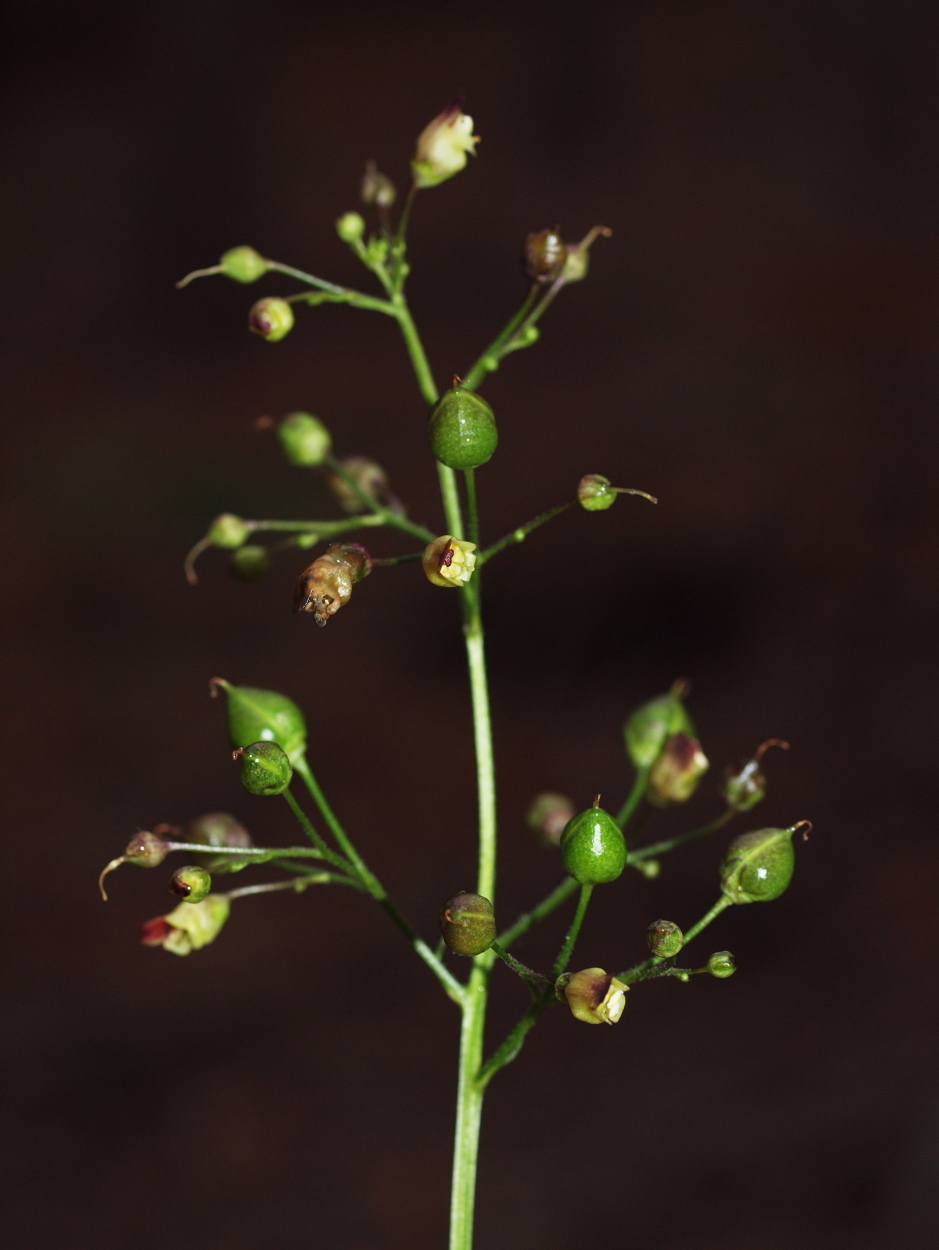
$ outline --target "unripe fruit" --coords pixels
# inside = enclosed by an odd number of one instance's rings
[[[220,259],[219,268],[224,275],[235,281],[246,284],[252,283],[260,278],[268,269],[267,261],[254,249],[248,246],[241,246],[228,250]]]
[[[281,341],[294,326],[294,316],[290,303],[278,297],[266,297],[256,302],[252,307],[249,314],[249,330],[270,342]]]
[[[441,397],[431,413],[429,429],[430,447],[437,460],[455,470],[473,469],[487,462],[495,451],[498,441],[498,433],[492,408],[475,392],[455,386]]]
[[[170,891],[180,898],[189,903],[194,904],[201,902],[211,891],[212,879],[208,871],[197,865],[187,865],[177,870],[173,875],[169,884]]]
[[[214,697],[220,687],[227,695],[227,714],[229,737],[233,748],[245,747],[256,742],[277,742],[293,762],[303,755],[306,744],[306,727],[303,713],[293,701],[278,692],[255,688],[234,686],[223,678],[213,678],[209,686]]]
[[[275,742],[260,741],[233,752],[233,757],[240,758],[241,783],[250,793],[260,796],[275,796],[284,792],[289,785],[292,775],[292,770],[288,757],[279,745]]]
[[[324,462],[331,448],[331,436],[325,425],[316,417],[306,412],[298,411],[287,414],[277,427],[277,436],[286,457],[291,464],[303,467],[316,467]]]
[[[720,871],[721,887],[725,895],[735,904],[776,899],[786,890],[794,871],[794,849],[792,845],[793,833],[809,822],[799,822],[788,829],[767,828],[746,833],[733,840],[727,849]]]
[[[612,817],[600,807],[597,799],[592,807],[572,818],[561,836],[562,861],[565,871],[582,885],[595,885],[609,882],[619,877],[625,868],[628,854],[622,832]]]
[[[496,937],[496,925],[491,901],[475,893],[461,892],[448,901],[440,913],[439,922],[444,944],[455,954],[474,957],[488,949]]]
[[[684,940],[681,929],[673,922],[666,920],[657,920],[650,925],[647,930],[647,940],[649,949],[652,955],[659,958],[670,958],[676,956],[682,948]]]

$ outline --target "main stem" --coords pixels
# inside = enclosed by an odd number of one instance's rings
[[[477,1079],[482,1063],[489,972],[495,956],[490,952],[477,956],[463,997],[452,1180],[449,1250],[472,1250],[478,1151],[484,1087]],[[478,893],[493,901],[496,863],[496,817],[494,761],[482,620],[479,601],[477,572],[475,580],[460,590],[466,651],[470,682],[477,779],[479,823]],[[400,289],[392,297],[400,327],[422,395],[429,409],[436,403],[439,394],[416,327]],[[438,463],[438,474],[448,532],[459,537],[465,536],[455,471]]]

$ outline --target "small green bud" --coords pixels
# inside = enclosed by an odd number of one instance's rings
[[[287,301],[278,297],[265,297],[254,304],[249,313],[249,330],[270,342],[277,342],[284,338],[293,327],[295,319],[291,306]]]
[[[210,874],[203,867],[195,865],[188,865],[177,869],[170,880],[169,887],[170,891],[190,904],[200,903],[211,891],[212,879]]]
[[[581,478],[577,490],[577,497],[580,504],[587,511],[600,511],[608,509],[616,501],[616,492],[612,487],[610,480],[601,474],[588,474]]]
[[[526,821],[529,827],[545,845],[558,846],[565,829],[575,814],[574,804],[567,796],[550,792],[543,792],[534,797],[526,815]]]
[[[233,752],[233,758],[240,757],[240,769],[242,785],[251,793],[260,796],[278,796],[286,790],[291,780],[293,771],[286,753],[276,742],[260,741]]]
[[[621,1018],[625,1004],[625,994],[630,987],[598,966],[572,974],[562,974],[555,984],[555,995],[561,1002],[566,1001],[576,1019],[591,1024],[614,1024]]]
[[[494,413],[488,403],[473,391],[454,386],[441,397],[431,413],[429,427],[430,447],[437,460],[456,471],[475,468],[489,461],[496,448],[498,439]]]
[[[197,843],[212,847],[251,847],[253,843],[251,836],[241,823],[226,812],[210,812],[199,817],[189,823],[184,830],[183,840],[189,843]],[[214,874],[238,871],[251,862],[251,857],[222,854],[193,855],[193,861],[210,873]]]
[[[522,268],[527,277],[533,282],[543,285],[549,285],[558,277],[564,267],[567,257],[567,247],[557,231],[546,229],[528,235],[525,241],[522,257]]]
[[[765,797],[767,781],[760,764],[762,756],[770,746],[777,746],[788,751],[789,743],[776,739],[769,739],[758,748],[752,758],[736,769],[729,767],[725,770],[721,792],[729,807],[739,812],[748,811]]]
[[[491,902],[478,894],[461,892],[451,898],[440,912],[439,923],[443,940],[449,950],[458,955],[475,956],[490,948],[496,936],[496,925]]]
[[[277,692],[255,688],[233,686],[223,678],[213,678],[210,683],[210,691],[214,698],[221,687],[227,697],[227,715],[230,740],[233,748],[245,747],[256,742],[277,742],[294,764],[303,754],[306,747],[306,727],[303,713],[293,701]]]
[[[683,803],[692,796],[702,777],[709,767],[709,763],[697,740],[680,731],[668,739],[664,749],[650,769],[646,793],[647,800],[656,806],[663,807]]]
[[[625,722],[624,735],[626,748],[634,766],[641,770],[650,768],[663,751],[669,738],[680,731],[694,738],[694,728],[681,698],[687,687],[683,679],[675,682],[668,693],[651,700],[634,711]]]
[[[676,956],[682,948],[684,941],[682,932],[678,925],[668,920],[657,920],[650,925],[647,930],[647,941],[649,949],[652,955],[659,958],[670,958]]]
[[[336,226],[337,236],[345,243],[353,245],[361,240],[365,231],[365,221],[359,212],[347,212],[337,219]]]
[[[180,956],[184,956],[211,943],[218,936],[230,913],[230,899],[223,895],[209,894],[201,902],[193,904],[182,902],[170,913],[145,923],[141,928],[140,939],[141,943],[148,946],[162,946],[165,950]]]
[[[223,513],[216,517],[209,527],[207,537],[212,545],[220,548],[233,549],[241,546],[252,532],[252,527],[241,518],[233,514]]]
[[[224,253],[219,262],[221,272],[231,279],[241,283],[248,284],[255,282],[268,270],[268,263],[256,250],[248,246],[238,246]]]
[[[302,467],[313,467],[322,464],[330,451],[332,441],[328,429],[318,418],[306,412],[298,411],[287,414],[277,427],[277,435],[286,458],[291,464]]]
[[[612,817],[599,807],[599,795],[593,806],[571,819],[562,834],[560,843],[564,870],[582,885],[595,885],[612,881],[620,876],[626,865],[628,853],[621,830]]]
[[[234,551],[229,560],[229,572],[238,580],[249,582],[255,582],[262,579],[270,567],[270,556],[267,548],[258,544],[248,544]]]
[[[720,872],[721,887],[725,895],[735,904],[776,899],[786,890],[794,871],[794,849],[792,843],[793,834],[800,828],[811,828],[810,822],[802,821],[789,828],[765,828],[740,835],[731,842],[725,854]]]
[[[362,201],[367,205],[374,205],[380,208],[388,208],[393,204],[396,197],[396,188],[389,178],[378,170],[374,161],[368,161],[361,185],[360,193]]]
[[[712,954],[708,959],[707,970],[714,977],[723,979],[732,976],[736,970],[736,965],[733,954],[728,951],[719,951]]]

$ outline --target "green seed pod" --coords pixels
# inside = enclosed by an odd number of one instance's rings
[[[642,705],[631,714],[624,725],[624,736],[626,748],[634,766],[641,770],[650,768],[662,752],[669,738],[682,731],[691,739],[695,736],[694,728],[681,697],[686,689],[686,683],[681,680],[675,682],[669,692]]]
[[[255,303],[249,313],[249,330],[270,342],[277,342],[284,338],[293,327],[295,321],[291,305],[283,299],[276,297],[265,297]]]
[[[689,799],[695,791],[702,777],[709,767],[709,763],[698,741],[681,732],[670,737],[661,754],[650,769],[645,797],[655,806],[662,807],[683,803]]]
[[[728,951],[719,951],[712,954],[708,959],[707,970],[714,977],[724,979],[733,975],[737,969],[733,954]]]
[[[183,838],[184,842],[204,844],[208,847],[251,847],[253,843],[251,836],[241,823],[226,812],[212,812],[203,815],[192,821],[185,828]],[[238,871],[251,862],[251,857],[222,854],[193,855],[193,862],[213,874]]]
[[[248,544],[234,551],[229,559],[229,572],[238,580],[248,582],[255,582],[262,579],[270,567],[270,556],[267,548],[258,544]]]
[[[558,846],[565,829],[575,813],[572,801],[564,795],[550,792],[543,792],[534,797],[526,815],[526,821],[529,827],[545,845]]]
[[[576,1019],[591,1024],[615,1024],[621,1017],[625,1004],[625,994],[630,987],[598,966],[572,974],[562,974],[555,984],[555,996],[562,1002],[566,1001]]]
[[[499,443],[493,409],[475,392],[455,386],[441,397],[431,413],[429,427],[430,447],[437,460],[456,471],[479,467],[490,459]]]
[[[793,834],[802,827],[811,828],[809,822],[802,821],[787,829],[765,828],[740,835],[731,842],[725,854],[720,871],[721,889],[734,904],[774,900],[786,890],[794,871],[794,849],[792,845]]]
[[[593,806],[570,819],[561,837],[562,860],[565,871],[583,885],[595,885],[612,881],[620,876],[626,865],[628,853],[621,830],[612,817],[599,807],[599,796]]]
[[[238,548],[244,543],[252,531],[252,527],[241,518],[233,514],[224,513],[216,517],[210,526],[207,535],[210,542],[213,546],[228,549]]]
[[[475,956],[489,949],[496,936],[497,929],[491,902],[477,893],[460,892],[449,900],[439,914],[439,923],[443,940],[449,950],[458,955]]]
[[[612,487],[610,479],[600,474],[588,474],[581,478],[577,490],[577,497],[581,507],[590,512],[606,510],[615,502],[617,493]]]
[[[531,281],[547,286],[557,278],[564,266],[567,258],[567,248],[558,231],[547,229],[528,235],[525,241],[522,257],[522,270]]]
[[[347,212],[337,219],[335,224],[338,237],[347,244],[353,245],[361,240],[365,231],[365,221],[359,212]]]
[[[304,467],[315,467],[324,462],[331,448],[331,436],[325,425],[316,417],[306,412],[298,411],[287,414],[277,427],[277,436],[287,460],[294,465]]]
[[[276,742],[260,741],[233,752],[233,758],[240,758],[240,769],[242,785],[251,793],[260,796],[276,796],[284,792],[290,783],[293,770],[286,754]]]
[[[222,273],[231,279],[241,283],[248,284],[255,282],[268,270],[268,263],[256,250],[248,246],[241,246],[228,250],[220,259],[219,266]]]
[[[277,742],[294,764],[303,754],[306,747],[306,727],[303,714],[293,701],[277,692],[255,688],[233,686],[223,678],[213,678],[210,683],[210,690],[214,698],[220,688],[226,692],[229,737],[233,748],[245,747],[255,742]]]
[[[170,891],[190,904],[200,903],[211,891],[212,879],[210,874],[203,867],[195,865],[188,865],[177,869],[170,880],[169,887]]]
[[[670,958],[676,956],[682,948],[684,941],[682,931],[675,923],[667,920],[657,920],[650,925],[647,930],[647,941],[649,949],[652,955],[659,958]]]

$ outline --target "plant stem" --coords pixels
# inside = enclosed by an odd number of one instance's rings
[[[345,296],[350,295],[356,295],[360,293],[322,279],[291,266],[276,261],[266,260],[268,270],[282,273],[321,290],[337,295]]]
[[[310,872],[293,879],[241,887],[225,892],[225,896],[232,899],[285,890],[292,890],[297,893],[303,892],[308,887],[315,884],[343,884],[355,888],[359,888],[356,882],[347,877],[327,872]]]
[[[546,511],[503,537],[480,554],[477,561],[478,566],[483,564],[510,544],[522,542],[532,531],[561,513],[571,506],[574,501],[570,500]]]
[[[347,860],[338,855],[329,848],[322,837],[315,829],[295,798],[289,788],[283,791],[283,795],[298,822],[320,853],[322,858],[345,871],[353,871],[353,865]]]
[[[551,978],[554,982],[565,970],[572,954],[593,890],[593,885],[582,885],[575,914],[551,972]]]
[[[488,968],[484,955],[475,959],[464,1002],[460,1044],[451,1197],[449,1250],[472,1250],[475,1197],[480,1126],[485,1086],[476,1080],[481,1066],[487,994]]]
[[[502,947],[498,941],[494,941],[490,948],[507,966],[528,984],[535,994],[539,994],[551,986],[547,978],[521,963]]]
[[[684,933],[684,939],[683,948],[727,908],[733,905],[730,899],[726,895],[722,895],[703,917]],[[672,962],[653,957],[640,964],[617,974],[618,978],[630,984],[637,980],[647,979],[648,971],[667,962]]]
[[[660,855],[688,842],[704,836],[718,830],[728,823],[737,813],[736,809],[728,808],[719,816],[707,824],[677,837],[648,845],[630,853],[629,858],[631,862],[640,861]]]
[[[339,460],[331,455],[327,455],[326,462],[330,470],[346,484],[349,489],[370,512],[373,516],[360,518],[359,524],[386,524],[409,534],[426,544],[436,537],[430,530],[413,522],[392,508],[384,507],[371,497],[347,471]]]
[[[499,935],[497,940],[502,947],[506,948],[519,937],[523,935],[553,911],[577,889],[578,884],[574,878],[566,877],[545,899],[529,912],[521,914],[511,926]]]
[[[622,831],[631,818],[639,804],[645,792],[648,776],[648,769],[639,769],[637,773],[630,793],[616,817],[616,821]]]
[[[492,369],[489,362],[493,361],[497,363],[504,353],[503,349],[511,339],[518,328],[530,312],[542,288],[536,284],[532,284],[521,306],[493,341],[486,348],[462,380],[462,385],[467,389],[474,390]]]
[[[479,541],[479,526],[474,469],[466,469],[464,474],[468,519],[468,538],[478,549]]]

